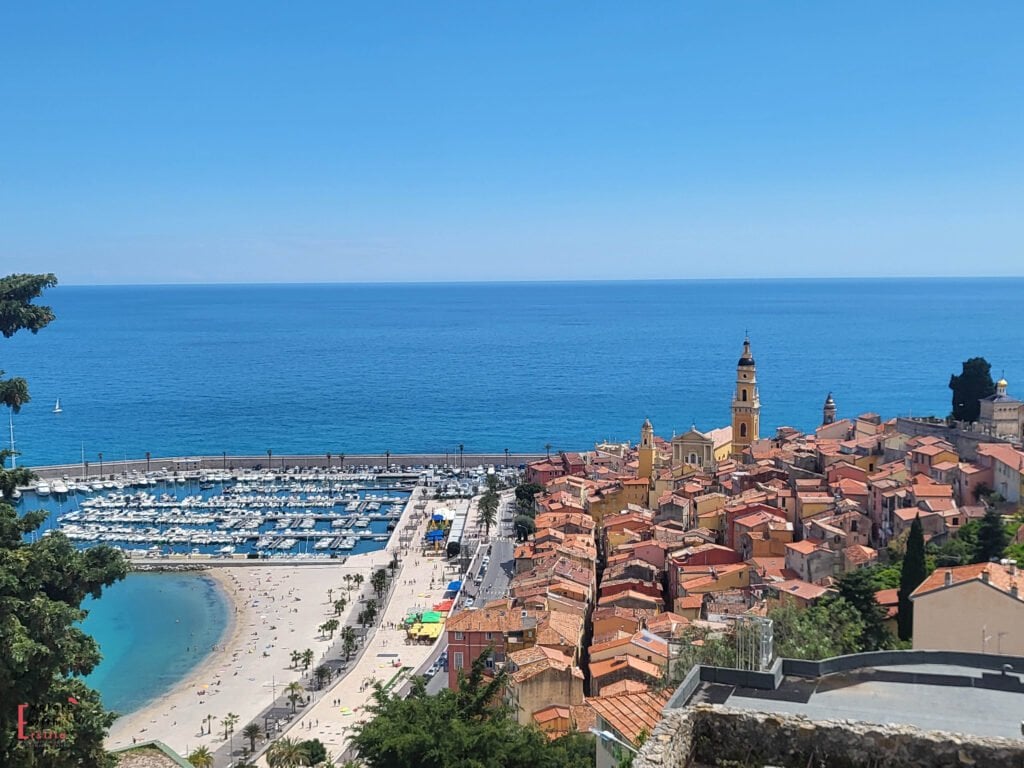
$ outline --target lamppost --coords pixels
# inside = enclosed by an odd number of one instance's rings
[[[145,455],[146,459],[147,474],[150,471],[151,453],[150,451],[146,451]]]
[[[509,466],[509,450],[507,447],[504,450],[506,462],[505,460],[505,468],[507,469]]]
[[[99,473],[102,478],[103,472],[103,454],[102,452],[98,452],[99,466],[100,464]]]
[[[326,455],[327,463],[327,467],[328,471],[330,470],[331,466],[331,460],[332,454],[328,452]]]
[[[464,445],[460,443],[458,447],[460,455],[460,469],[464,468]]]
[[[268,469],[272,469],[272,450],[268,448],[267,452],[268,460]]]
[[[226,451],[222,451],[222,469],[226,470],[227,466],[226,457]]]
[[[387,472],[390,468],[390,451],[386,449],[385,453],[386,459],[385,469]]]

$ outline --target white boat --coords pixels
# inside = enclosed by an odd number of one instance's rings
[[[57,399],[55,405],[53,409],[53,413],[57,414],[62,413],[63,410],[60,403],[60,399],[58,397]]]
[[[48,496],[51,492],[51,486],[45,482],[41,481],[36,485],[35,492],[38,496]]]
[[[69,490],[67,485],[63,482],[59,480],[55,480],[52,484],[52,493],[59,495],[67,495]]]

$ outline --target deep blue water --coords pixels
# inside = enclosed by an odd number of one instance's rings
[[[763,432],[783,423],[806,429],[818,424],[824,395],[833,390],[841,416],[872,410],[883,415],[949,413],[948,379],[966,357],[983,355],[1010,380],[1010,393],[1024,394],[1024,279],[828,280],[485,284],[60,287],[45,294],[58,319],[36,336],[24,333],[0,342],[3,370],[29,378],[33,399],[16,418],[17,440],[24,464],[48,463],[105,457],[233,452],[443,452],[462,442],[468,451],[540,451],[548,441],[558,448],[587,448],[598,438],[637,439],[642,420],[650,416],[658,434],[727,424],[736,360],[747,328],[758,364]],[[50,413],[59,396],[65,413]]]
[[[220,640],[225,629],[230,608],[225,598],[212,580],[198,574],[132,574],[106,591],[99,601],[88,599],[83,607],[90,612],[82,627],[100,643],[103,660],[87,681],[101,692],[105,706],[121,713],[131,712],[170,688],[204,658]]]
[[[872,410],[886,417],[908,413],[945,415],[950,409],[949,377],[968,356],[983,355],[1010,380],[1010,394],[1024,395],[1024,279],[944,280],[831,280],[419,285],[334,285],[147,287],[60,287],[45,294],[58,319],[35,337],[24,333],[0,342],[0,369],[29,379],[33,396],[14,422],[23,464],[42,464],[104,458],[212,453],[359,453],[451,451],[462,442],[468,451],[542,451],[545,443],[581,450],[604,438],[637,440],[645,416],[666,436],[695,422],[702,430],[726,424],[743,333],[748,329],[757,361],[764,434],[782,423],[808,429],[819,423],[825,394],[833,391],[841,416]],[[212,646],[224,627],[224,608],[210,581],[163,576],[132,576],[95,605],[86,627],[99,638],[106,660],[92,678],[110,707],[128,712],[181,677],[197,661],[186,631],[201,633],[194,647]],[[50,412],[58,396],[65,412]]]

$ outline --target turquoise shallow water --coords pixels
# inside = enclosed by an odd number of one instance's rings
[[[212,579],[195,574],[132,574],[106,591],[99,601],[89,599],[84,607],[90,612],[83,626],[100,644],[103,660],[88,678],[89,683],[100,691],[105,705],[112,710],[123,713],[134,711],[169,689],[205,658],[222,637],[227,625],[230,609],[228,601]]]

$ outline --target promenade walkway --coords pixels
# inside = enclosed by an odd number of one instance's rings
[[[314,700],[291,721],[281,735],[298,740],[319,739],[336,759],[347,749],[352,726],[368,718],[365,707],[372,696],[374,682],[398,685],[427,660],[434,648],[434,644],[408,644],[402,622],[410,610],[426,610],[442,599],[447,583],[456,576],[446,565],[442,549],[437,557],[423,554],[422,543],[431,514],[439,506],[465,508],[469,500],[428,501],[425,511],[415,510],[415,504],[409,504],[398,529],[403,532],[409,523],[415,523],[410,539],[396,535],[386,550],[376,553],[374,568],[386,565],[396,550],[401,554],[400,564],[395,574],[393,587],[378,620],[378,624],[368,636],[359,656],[349,667],[344,675],[324,690],[313,693]],[[267,766],[266,757],[261,753],[256,765]],[[402,555],[402,540],[411,541]]]

